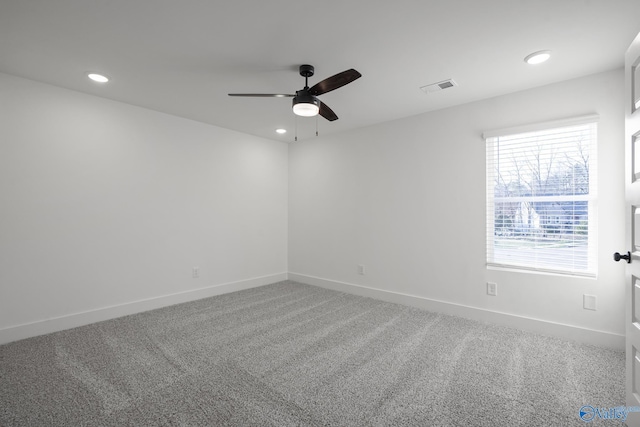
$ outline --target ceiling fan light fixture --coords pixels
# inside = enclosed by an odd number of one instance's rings
[[[315,116],[319,113],[319,109],[318,105],[311,103],[298,103],[293,106],[293,110],[294,114],[305,117],[311,117]]]
[[[294,114],[305,117],[312,117],[318,115],[319,111],[319,105],[320,101],[316,97],[311,95],[307,93],[299,93],[303,91],[298,91],[297,95],[294,97],[292,102]]]

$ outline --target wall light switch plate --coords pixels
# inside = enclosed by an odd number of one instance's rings
[[[584,294],[583,297],[583,308],[588,310],[592,310],[595,311],[596,309],[597,303],[597,299],[596,295],[592,295]]]
[[[363,265],[359,265],[357,266],[358,274],[363,275],[365,274],[365,266]]]

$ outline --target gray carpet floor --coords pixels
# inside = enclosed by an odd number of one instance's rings
[[[287,281],[107,321],[0,346],[0,425],[5,426],[490,426],[584,426],[577,412],[583,404],[606,408],[624,405],[624,352],[575,343]],[[622,425],[619,421],[596,420],[588,425]]]

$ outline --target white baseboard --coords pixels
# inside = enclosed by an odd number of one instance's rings
[[[281,273],[262,277],[255,278],[157,297],[58,317],[0,329],[0,344],[5,344],[10,342],[124,316],[138,313],[181,303],[270,284],[289,279],[298,282],[381,300],[500,325],[513,327],[532,332],[595,345],[619,349],[624,349],[625,341],[624,335],[588,329],[575,326],[498,312],[406,294],[342,282],[296,273]]]
[[[289,272],[288,276],[290,280],[302,283],[390,302],[406,305],[441,313],[453,315],[479,321],[512,327],[531,332],[594,345],[624,350],[625,346],[625,339],[624,335],[588,329],[580,327],[483,309],[411,295],[342,282],[296,273]]]
[[[282,273],[244,280],[235,282],[215,285],[208,287],[126,303],[58,317],[0,329],[0,344],[5,344],[10,342],[102,321],[195,300],[275,283],[280,281],[287,280],[287,273]]]

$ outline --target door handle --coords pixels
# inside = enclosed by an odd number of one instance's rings
[[[628,251],[626,254],[622,255],[619,253],[618,252],[614,253],[613,257],[616,262],[618,262],[622,259],[624,259],[628,262],[626,263],[631,263],[631,253]]]

